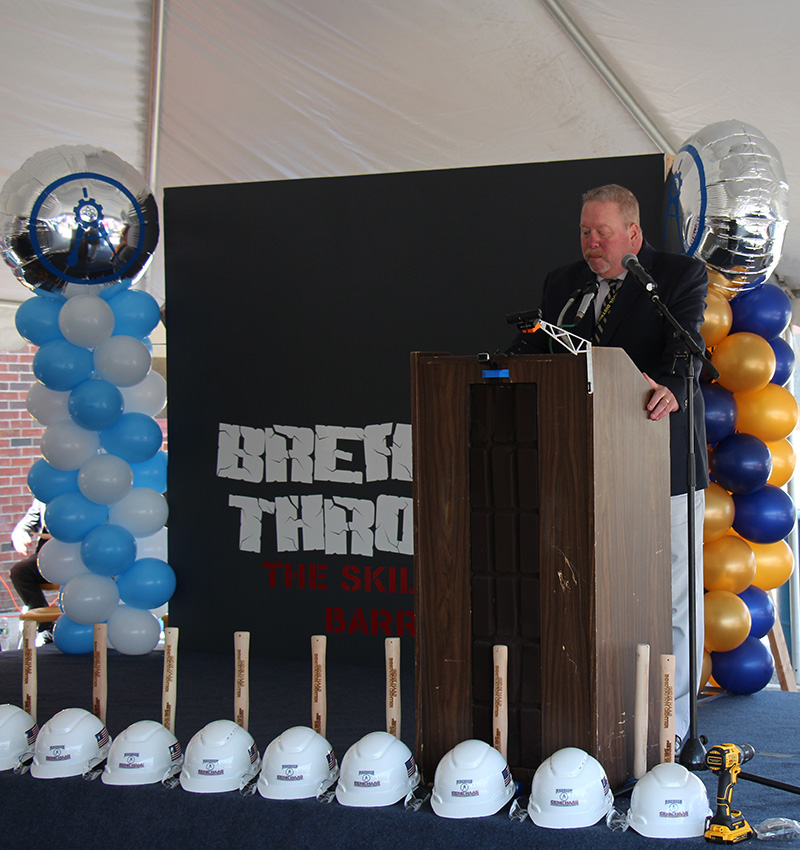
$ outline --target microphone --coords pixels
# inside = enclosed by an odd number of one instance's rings
[[[576,313],[576,322],[581,321],[584,317],[595,297],[599,287],[599,282],[595,279],[588,284],[584,289],[583,293],[583,297],[578,310]]]
[[[624,255],[621,262],[623,267],[633,274],[636,278],[645,288],[648,292],[652,292],[657,288],[657,284],[650,274],[643,267],[634,253]]]

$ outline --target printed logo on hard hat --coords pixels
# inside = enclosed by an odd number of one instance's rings
[[[35,725],[26,731],[26,737],[28,745],[33,745],[36,741],[39,733],[39,729],[38,724],[33,724]]]
[[[45,756],[45,761],[63,761],[71,759],[71,754],[68,752],[64,753],[65,745],[61,744],[57,745],[51,745],[49,749],[49,754]]]
[[[124,761],[120,761],[117,766],[121,769],[141,769],[145,767],[145,763],[140,758],[140,754],[137,752],[128,752],[123,754]]]
[[[666,811],[659,811],[659,817],[664,818],[689,818],[689,812],[685,807],[683,799],[677,799],[675,800],[665,800]]]
[[[218,776],[224,774],[224,768],[219,766],[219,759],[204,759],[202,768],[198,769],[198,774],[206,776]]]
[[[359,779],[354,780],[353,785],[357,787],[379,787],[381,783],[380,779],[375,779],[375,770],[359,770],[358,773]]]
[[[568,788],[560,789],[556,788],[554,793],[558,795],[557,799],[550,799],[550,805],[560,807],[572,807],[577,806],[580,804],[578,800],[574,799],[573,794],[573,788]]]
[[[175,743],[169,746],[169,751],[173,762],[181,758],[182,754],[182,749],[180,743],[176,741]]]
[[[458,779],[456,783],[457,788],[451,791],[451,796],[457,798],[466,798],[480,796],[480,791],[476,788],[472,788],[472,779]]]
[[[304,774],[298,770],[299,764],[284,764],[280,767],[282,772],[276,775],[276,779],[279,781],[302,781],[304,778]]]

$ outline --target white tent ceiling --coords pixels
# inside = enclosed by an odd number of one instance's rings
[[[163,187],[470,166],[668,152],[707,124],[733,119],[757,126],[782,154],[790,189],[790,219],[799,218],[800,112],[794,107],[800,68],[800,5],[794,0],[767,0],[757,6],[747,0],[548,0],[162,0],[40,0],[5,0],[0,9],[0,115],[4,129],[0,150],[0,184],[32,154],[55,145],[85,143],[109,148],[147,175],[159,201]],[[790,288],[800,288],[800,229],[790,225],[778,272]],[[0,269],[0,297],[10,309],[29,294],[4,267]],[[146,285],[159,298],[163,293],[162,264],[157,257]],[[257,215],[259,211],[230,211],[221,214]],[[575,24],[569,35],[561,11]]]

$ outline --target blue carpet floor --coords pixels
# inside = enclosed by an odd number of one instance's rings
[[[700,846],[705,839],[657,840],[642,837],[632,830],[613,832],[602,823],[585,829],[550,830],[507,818],[508,807],[491,817],[454,821],[437,817],[427,802],[416,812],[406,811],[400,803],[385,808],[355,809],[333,803],[272,801],[236,793],[201,795],[155,785],[119,787],[73,778],[45,781],[7,771],[0,773],[0,832],[3,847],[92,849],[125,846],[147,848],[320,848],[324,850],[396,847],[429,848],[547,848],[551,850],[638,850],[643,847]],[[731,742],[752,744],[757,755],[744,766],[745,771],[796,786],[800,784],[800,696],[768,689],[752,696],[717,695],[700,699],[697,730],[713,744]],[[250,731],[262,753],[270,740],[292,725],[310,725],[311,670],[300,664],[251,659]],[[349,746],[369,731],[385,728],[383,670],[332,666],[329,658],[327,735],[340,761]],[[233,716],[233,657],[179,653],[176,733],[184,748],[193,734],[210,721]],[[162,652],[132,658],[109,651],[108,726],[112,738],[136,720],[160,720]],[[59,710],[69,707],[91,708],[92,657],[64,656],[50,645],[38,651],[38,718],[40,725]],[[738,781],[732,801],[753,826],[775,816],[800,820],[800,796],[752,782]],[[20,651],[0,653],[0,703],[21,704],[22,656]],[[404,666],[402,679],[403,739],[414,750],[413,668]],[[697,773],[706,785],[713,810],[718,778],[706,770]],[[800,841],[773,840],[770,847],[800,847]],[[618,794],[616,806],[625,811],[629,798]]]

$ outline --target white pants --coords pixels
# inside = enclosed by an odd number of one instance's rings
[[[689,619],[690,603],[689,599],[687,493],[671,497],[671,540],[673,653],[676,659],[674,706],[676,735],[685,740],[689,728],[690,716],[690,685],[689,678],[690,666]],[[695,649],[697,680],[693,685],[696,694],[699,687],[702,670],[704,639],[703,563],[703,526],[705,502],[704,490],[697,490],[695,494],[695,629],[696,642]]]

